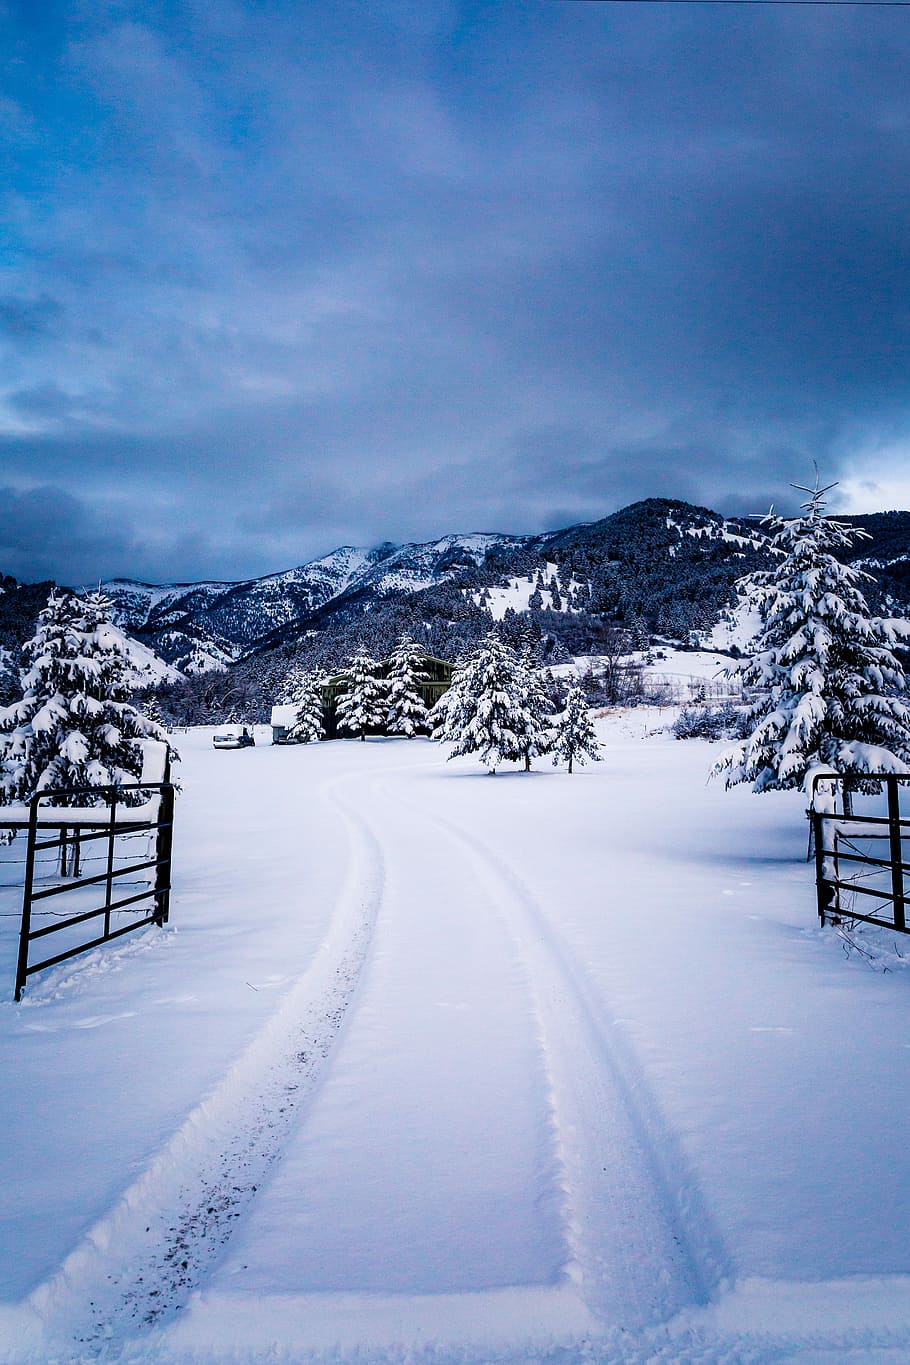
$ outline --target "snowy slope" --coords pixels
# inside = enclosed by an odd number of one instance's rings
[[[186,600],[192,597],[195,604],[214,601],[223,593],[236,585],[229,583],[207,582],[154,585],[127,579],[114,579],[102,583],[103,592],[115,602],[120,622],[127,628],[143,629],[153,615],[162,617],[171,612],[182,614]]]
[[[502,586],[487,587],[480,592],[471,592],[471,599],[477,606],[485,606],[494,620],[501,621],[508,609],[518,613],[529,610],[529,604],[537,586],[536,571],[528,581],[528,575],[508,578]],[[570,597],[582,584],[574,577],[570,577],[565,590],[560,589],[560,607],[554,608],[549,585],[558,578],[558,565],[548,561],[539,566],[545,585],[541,593],[544,609],[571,612]]]
[[[131,665],[133,686],[139,688],[156,685],[162,682],[170,682],[179,681],[182,676],[178,670],[167,663],[146,645],[130,637],[122,630],[115,627],[114,632]]]
[[[692,1365],[897,1362],[910,1357],[907,1049],[881,1044],[910,1032],[910,977],[846,956],[836,930],[817,931],[801,797],[706,786],[712,746],[660,734],[658,714],[634,711],[601,723],[607,758],[570,777],[551,768],[489,776],[423,741],[338,742],[290,748],[213,752],[210,730],[184,735],[172,923],[51,969],[30,984],[22,1006],[0,1003],[0,1071],[6,1104],[0,1163],[0,1359],[10,1362],[132,1361],[134,1365],[247,1365],[264,1361],[433,1365],[527,1362]],[[9,986],[16,944],[16,846],[0,855],[0,970]]]

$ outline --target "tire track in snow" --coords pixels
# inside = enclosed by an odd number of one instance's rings
[[[385,871],[381,849],[365,821],[341,797],[339,788],[360,778],[347,774],[326,784],[318,794],[334,805],[346,827],[352,851],[350,867],[325,941],[282,1003],[214,1089],[194,1110],[109,1214],[99,1220],[51,1278],[33,1292],[26,1304],[43,1320],[51,1354],[57,1360],[116,1359],[136,1336],[174,1317],[213,1265],[281,1151],[307,1100],[316,1089],[357,995],[383,894]]]
[[[640,1068],[616,1029],[605,1019],[582,970],[552,928],[542,908],[521,878],[481,839],[449,820],[404,801],[417,815],[461,846],[509,927],[525,959],[535,1001],[557,1135],[557,1157],[566,1174],[566,1233],[574,1263],[573,1276],[589,1309],[604,1321],[634,1330],[667,1319],[688,1305],[705,1303],[731,1273],[729,1258],[673,1135],[660,1114]]]

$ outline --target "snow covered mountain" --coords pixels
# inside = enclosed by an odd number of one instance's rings
[[[305,565],[262,578],[238,582],[153,585],[118,579],[104,583],[104,590],[115,601],[122,626],[147,641],[165,659],[187,672],[223,667],[266,642],[279,639],[286,630],[309,625],[331,605],[366,608],[375,601],[416,592],[448,582],[467,571],[477,571],[491,552],[516,550],[530,543],[533,538],[477,534],[464,536],[451,535],[430,543],[399,546],[386,543],[369,551],[346,546]]]
[[[536,535],[481,533],[448,535],[430,542],[399,545],[386,543],[369,550],[345,546],[304,565],[254,580],[153,585],[118,579],[103,586],[116,603],[122,627],[184,673],[225,668],[243,658],[317,635],[327,639],[366,617],[456,621],[466,613],[501,619],[508,612],[538,612],[548,630],[561,617],[578,616],[641,621],[648,629],[683,639],[690,630],[711,631],[733,600],[732,586],[741,575],[767,562],[767,539],[759,523],[731,517],[678,500],[655,498],[636,503],[598,521]],[[910,513],[892,512],[844,519],[867,528],[873,537],[856,548],[853,559],[877,578],[883,599],[905,611],[910,600]]]

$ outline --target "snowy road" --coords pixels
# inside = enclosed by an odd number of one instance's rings
[[[422,742],[348,743],[214,755],[204,734],[187,736],[173,931],[48,972],[23,1007],[2,1006],[2,1061],[9,1088],[2,1359],[162,1362],[344,1360],[701,1362],[906,1359],[910,1333],[908,1197],[875,1191],[882,1160],[900,1174],[906,1105],[886,1082],[908,1064],[872,1051],[876,1032],[910,1025],[907,983],[847,961],[813,928],[798,798],[746,804],[702,785],[707,748],[644,737],[639,719],[614,726],[608,763],[570,778],[555,773],[482,775],[467,762],[442,767],[439,749]],[[850,1125],[854,1194],[810,1144]],[[836,1068],[824,1037],[843,1032]]]

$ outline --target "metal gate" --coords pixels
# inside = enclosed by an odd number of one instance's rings
[[[887,775],[872,777],[819,774],[813,779],[809,815],[813,828],[816,868],[818,912],[822,926],[828,921],[857,920],[907,933],[907,876],[910,866],[904,859],[903,841],[910,840],[910,819],[901,814],[901,800],[910,776]],[[876,786],[878,814],[865,810],[852,813],[854,793],[864,798],[869,793],[870,782]],[[841,813],[836,809],[840,797]]]
[[[73,791],[51,790],[38,793],[31,799],[27,824],[27,848],[15,996],[18,1002],[28,976],[149,924],[168,922],[175,785],[168,781],[159,783],[134,783]],[[66,946],[36,962],[31,955],[32,944],[56,934],[63,935]],[[59,874],[47,885],[41,885],[37,872],[40,856],[51,852],[58,861]],[[63,795],[71,803],[80,798],[105,799],[105,806],[77,808],[47,805]],[[123,853],[125,842],[147,834],[146,856],[133,859]],[[147,796],[141,805],[130,805],[123,799],[129,792]],[[71,913],[48,910],[48,903],[59,906],[67,895]],[[147,883],[141,890],[122,895],[136,877]],[[91,926],[88,939],[73,931],[82,925]],[[104,870],[83,875],[83,869],[100,863]],[[52,922],[33,927],[33,921],[54,917]]]

